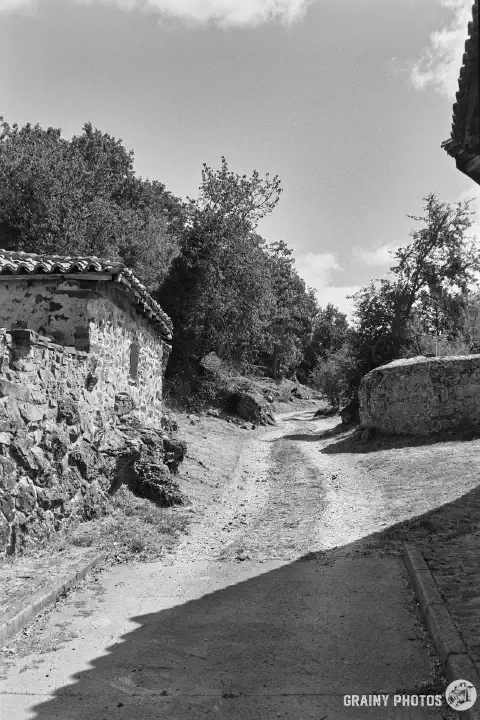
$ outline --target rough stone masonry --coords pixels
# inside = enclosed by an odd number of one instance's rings
[[[362,427],[375,429],[392,434],[424,435],[445,430],[468,429],[480,429],[480,355],[428,358],[423,356],[395,361],[372,370],[363,377],[359,390],[360,422]]]
[[[0,324],[7,326],[0,330],[0,552],[14,553],[25,544],[63,527],[73,515],[89,519],[105,509],[108,494],[123,482],[161,504],[172,504],[180,499],[168,477],[183,457],[185,446],[168,435],[162,413],[162,377],[171,338],[171,322],[134,276],[122,266],[92,258],[58,258],[0,251]]]

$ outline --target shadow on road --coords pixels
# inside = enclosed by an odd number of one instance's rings
[[[203,717],[216,717],[227,720],[297,718],[304,720],[366,718],[407,718],[407,714],[355,709],[349,712],[342,704],[342,693],[365,693],[424,692],[429,677],[427,648],[421,641],[411,614],[406,610],[405,579],[397,556],[404,540],[415,538],[428,546],[428,533],[438,524],[441,513],[464,501],[466,496],[440,508],[342,547],[325,552],[311,552],[293,562],[263,573],[261,566],[252,564],[252,577],[204,595],[200,589],[157,612],[131,618],[139,627],[122,637],[124,641],[108,648],[108,653],[91,661],[90,668],[74,675],[49,699],[33,707],[35,720],[153,720],[192,720]],[[159,597],[165,591],[163,573],[159,574]],[[371,552],[383,547],[384,555]],[[241,566],[248,576],[248,563]],[[423,713],[408,718],[426,718]]]
[[[318,432],[302,433],[293,433],[284,435],[272,441],[273,442],[279,442],[284,440],[312,442],[316,442],[338,436],[342,434],[350,434],[352,430],[351,426],[347,426],[341,422],[336,425],[325,430],[322,430]]]
[[[480,429],[469,427],[457,430],[445,431],[423,436],[397,435],[389,435],[373,430],[368,440],[363,441],[359,432],[359,426],[354,424],[346,425],[340,421],[335,426],[316,432],[294,433],[284,435],[271,442],[286,440],[305,442],[316,442],[323,441],[333,438],[338,438],[337,441],[322,447],[321,452],[327,454],[364,454],[399,448],[429,446],[441,443],[454,442],[466,442],[480,439]],[[331,424],[334,418],[315,418],[309,413],[305,414],[280,418],[285,421],[316,422],[324,421]]]
[[[427,436],[391,436],[376,432],[364,443],[359,435],[354,433],[357,428],[350,426],[344,437],[322,449],[321,453],[330,454],[344,453],[353,454],[362,454],[401,448],[429,446],[441,443],[474,441],[480,439],[480,432],[469,429],[464,431],[454,432],[443,432]],[[327,433],[319,435],[318,439],[324,439],[330,437]],[[331,436],[335,435],[334,431]]]

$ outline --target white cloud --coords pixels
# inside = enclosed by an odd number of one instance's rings
[[[425,50],[422,56],[413,66],[410,77],[413,84],[417,89],[423,89],[428,86],[432,86],[443,95],[453,98],[458,88],[458,79],[464,51],[465,42],[468,36],[468,22],[472,20],[472,9],[473,0],[439,0],[440,4],[452,11],[453,16],[449,24],[431,34],[429,46]]]
[[[0,12],[7,12],[30,7],[36,5],[35,0],[0,0]]]
[[[330,303],[336,307],[342,312],[346,314],[348,319],[352,321],[353,300],[348,298],[348,296],[352,295],[363,287],[359,285],[351,285],[349,286],[328,286],[318,290],[316,294],[317,299],[321,307],[324,307]]]
[[[402,243],[391,242],[383,245],[374,250],[370,251],[364,250],[360,248],[355,248],[353,254],[369,266],[389,266],[394,264],[394,260],[390,253],[394,251],[403,244],[406,244],[405,241]]]
[[[333,253],[314,253],[310,252],[296,258],[295,263],[295,268],[299,274],[305,281],[307,286],[319,289],[326,285],[331,273],[342,269]]]
[[[347,299],[347,295],[354,294],[361,286],[343,286],[333,285],[331,282],[333,273],[343,270],[333,253],[310,253],[297,257],[295,264],[295,268],[299,274],[305,281],[307,286],[313,288],[319,304],[323,307],[331,303],[345,313],[350,317],[353,305],[352,301]]]
[[[124,10],[131,11],[136,9],[155,13],[162,19],[168,18],[197,23],[214,23],[224,27],[256,25],[272,20],[278,20],[286,24],[302,18],[307,8],[314,0],[72,0],[89,5],[99,2],[109,5],[115,5]],[[0,0],[0,12],[23,8],[35,4],[35,0]]]

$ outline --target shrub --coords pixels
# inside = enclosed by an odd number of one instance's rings
[[[348,345],[344,345],[339,350],[328,353],[324,359],[319,359],[312,372],[310,377],[313,387],[319,390],[327,399],[333,408],[338,408],[342,402],[346,399],[349,393],[350,380],[355,371],[355,365]]]

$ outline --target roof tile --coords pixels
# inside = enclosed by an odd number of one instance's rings
[[[122,263],[94,256],[67,256],[47,255],[12,251],[0,250],[0,275],[33,276],[57,274],[88,274],[95,273],[112,275],[112,279],[125,285],[130,289],[139,305],[141,311],[153,325],[159,326],[162,333],[167,339],[171,338],[173,328],[171,319],[164,312],[133,272]]]

